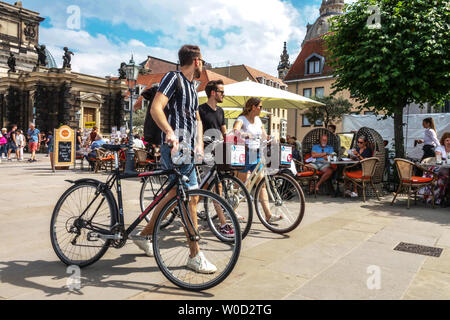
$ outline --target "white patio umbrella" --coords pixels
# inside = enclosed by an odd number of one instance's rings
[[[242,113],[243,109],[241,108],[232,108],[224,107],[223,109],[225,116],[226,119],[234,119],[239,117]],[[261,117],[264,117],[268,115],[270,115],[273,113],[266,111],[268,110],[263,110],[261,113]]]
[[[224,86],[225,94],[225,98],[223,103],[219,104],[222,108],[243,108],[249,98],[254,97],[260,98],[263,102],[263,107],[266,109],[303,109],[311,107],[324,105],[321,103],[313,100],[290,92],[247,80],[240,82]],[[207,96],[205,91],[199,93],[199,101],[201,104],[207,102]]]

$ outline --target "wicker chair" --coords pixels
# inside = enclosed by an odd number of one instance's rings
[[[154,161],[148,159],[148,157],[149,153],[145,150],[141,149],[136,149],[134,150],[136,157],[135,156],[136,166],[136,170],[142,172],[149,168],[150,165],[154,163]]]
[[[296,179],[300,184],[301,186],[305,184],[310,188],[312,183],[313,185],[315,198],[317,198],[317,196],[316,185],[319,180],[320,176],[318,172],[314,169],[309,167],[306,167],[302,162],[295,160],[294,161],[297,171]]]
[[[94,151],[96,152],[95,164],[95,168],[94,170],[96,174],[99,170],[103,170],[107,171],[110,168],[112,171],[114,159],[114,155],[110,153],[106,150],[102,148],[98,148]]]
[[[399,178],[399,188],[392,201],[391,205],[393,205],[397,197],[404,188],[408,188],[408,210],[410,207],[410,198],[411,192],[414,192],[415,198],[415,204],[417,204],[417,192],[422,188],[427,186],[431,186],[432,190],[432,204],[435,209],[434,186],[437,179],[437,174],[430,170],[428,170],[408,160],[404,159],[400,159],[396,158],[395,161]],[[413,176],[414,168],[416,168],[425,172],[429,173],[434,177],[430,178],[417,177]]]
[[[352,148],[356,148],[358,139],[362,136],[366,137],[368,142],[367,146],[373,150],[373,157],[379,158],[379,163],[377,168],[374,173],[373,182],[376,184],[380,184],[382,181],[386,158],[386,154],[383,137],[375,130],[367,127],[363,127],[356,133],[353,139],[352,144]]]
[[[311,154],[313,146],[319,144],[320,140],[323,135],[328,135],[328,145],[332,146],[335,153],[341,156],[340,149],[339,140],[337,136],[329,130],[325,128],[318,128],[312,130],[307,133],[302,142],[302,159],[307,159]],[[308,181],[309,183],[314,182],[314,189],[316,184],[320,179],[322,172],[318,171],[306,166],[304,162],[296,162],[297,169],[302,175],[297,175],[297,179],[300,182]],[[330,188],[333,190],[330,179]],[[314,190],[316,196],[317,196],[316,190]],[[311,171],[313,173],[311,176]]]
[[[344,199],[346,195],[345,192],[347,183],[352,183],[362,189],[364,203],[366,200],[366,188],[368,183],[370,183],[379,201],[380,199],[378,192],[374,185],[373,181],[373,177],[379,163],[379,159],[375,157],[365,159],[354,165],[345,167],[343,175],[344,179]],[[361,171],[349,171],[349,169],[357,166],[360,165],[362,169]]]

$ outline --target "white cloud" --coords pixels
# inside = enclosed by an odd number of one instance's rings
[[[139,40],[131,39],[124,43],[101,34],[90,34],[84,31],[74,31],[66,30],[67,6],[74,3],[59,0],[56,5],[44,4],[39,11],[46,16],[50,16],[53,28],[49,29],[41,28],[41,42],[47,44],[52,51],[68,45],[77,52],[73,60],[73,69],[102,76],[116,73],[121,61],[127,61],[132,51],[135,55],[135,60],[140,62],[150,55],[177,62],[177,50],[182,44],[189,43],[201,44],[204,57],[208,62],[215,63],[230,61],[236,64],[246,64],[271,74],[275,75],[284,40],[290,44],[291,60],[295,59],[306,32],[306,24],[314,22],[318,15],[318,6],[305,6],[300,12],[288,2],[277,0],[214,0],[206,1],[194,0],[190,1],[168,0],[162,2],[154,0],[138,0],[130,2],[123,0],[114,1],[114,5],[109,5],[104,1],[94,1],[80,0],[75,3],[80,6],[82,19],[94,17],[115,24],[125,23],[132,29],[163,33],[157,43],[150,46]]]

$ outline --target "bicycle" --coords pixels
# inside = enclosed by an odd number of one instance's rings
[[[246,188],[254,195],[254,202],[257,216],[261,222],[266,228],[275,233],[282,234],[288,233],[294,230],[301,222],[304,216],[305,208],[305,197],[302,189],[296,180],[290,176],[277,170],[270,168],[271,164],[266,162],[263,156],[257,163],[255,169],[245,183]],[[282,219],[274,223],[266,221],[260,199],[261,190],[266,187],[269,199],[269,209],[272,214],[281,215]],[[264,150],[272,141],[264,141],[265,146],[261,149]]]
[[[119,173],[118,153],[122,146],[104,145],[105,149],[114,152],[115,169],[105,183],[92,179],[83,179],[76,181],[67,181],[73,184],[59,199],[52,214],[50,229],[50,235],[53,249],[61,261],[67,265],[75,265],[82,268],[91,265],[100,259],[110,247],[118,249],[124,247],[128,240],[148,240],[148,238],[131,234],[138,226],[173,188],[177,187],[177,195],[166,204],[157,217],[152,237],[154,254],[159,269],[170,282],[184,289],[195,291],[206,290],[219,284],[231,273],[237,262],[241,247],[241,231],[233,209],[226,201],[217,195],[205,190],[186,190],[182,182],[188,182],[188,178],[180,173],[176,166],[171,170],[159,170],[141,173]],[[176,179],[168,185],[140,215],[132,225],[126,228],[124,221],[124,213],[122,197],[122,179],[150,177],[162,175],[175,175]],[[236,233],[226,241],[220,241],[210,229],[196,229],[188,205],[190,197],[199,197],[198,207],[207,213],[214,208],[221,207],[228,222]],[[189,252],[189,241],[198,243],[200,249],[217,268],[216,272],[209,274],[200,274],[186,268],[186,263]],[[115,186],[117,190],[117,202],[112,190]],[[167,216],[172,220],[168,224]]]
[[[244,184],[244,183],[230,173],[231,170],[226,169],[225,166],[214,163],[207,171],[201,175],[197,166],[197,173],[201,182],[199,188],[210,191],[214,190],[216,194],[221,195],[230,205],[237,214],[243,239],[247,236],[250,230],[253,218],[253,208],[251,196]],[[161,176],[157,177],[150,177],[143,179],[140,194],[140,205],[143,213],[148,204],[152,202],[165,186],[168,182],[168,177]],[[227,241],[230,239],[221,233],[218,228],[219,217],[217,213],[209,214],[202,212],[198,212],[198,216],[200,220],[207,222],[208,226],[216,235],[221,241]],[[216,141],[212,143],[216,145],[223,141]],[[220,192],[219,185],[222,184],[222,195]],[[200,166],[204,167],[209,166],[204,163]],[[166,223],[170,225],[170,217]],[[147,216],[147,221],[150,221],[150,217]]]

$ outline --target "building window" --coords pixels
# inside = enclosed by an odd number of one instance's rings
[[[303,89],[303,96],[307,98],[311,98],[312,94],[312,89],[310,88],[306,88],[308,89]]]
[[[308,74],[315,74],[320,73],[320,59],[316,57],[314,57],[309,60],[308,61]]]
[[[311,125],[311,124],[308,119],[304,114],[302,117],[302,127],[310,127]]]
[[[323,120],[317,120],[314,125],[316,127],[322,127],[323,125]]]
[[[320,88],[315,88],[315,95],[316,97],[323,98],[324,96],[324,87],[318,87]]]

